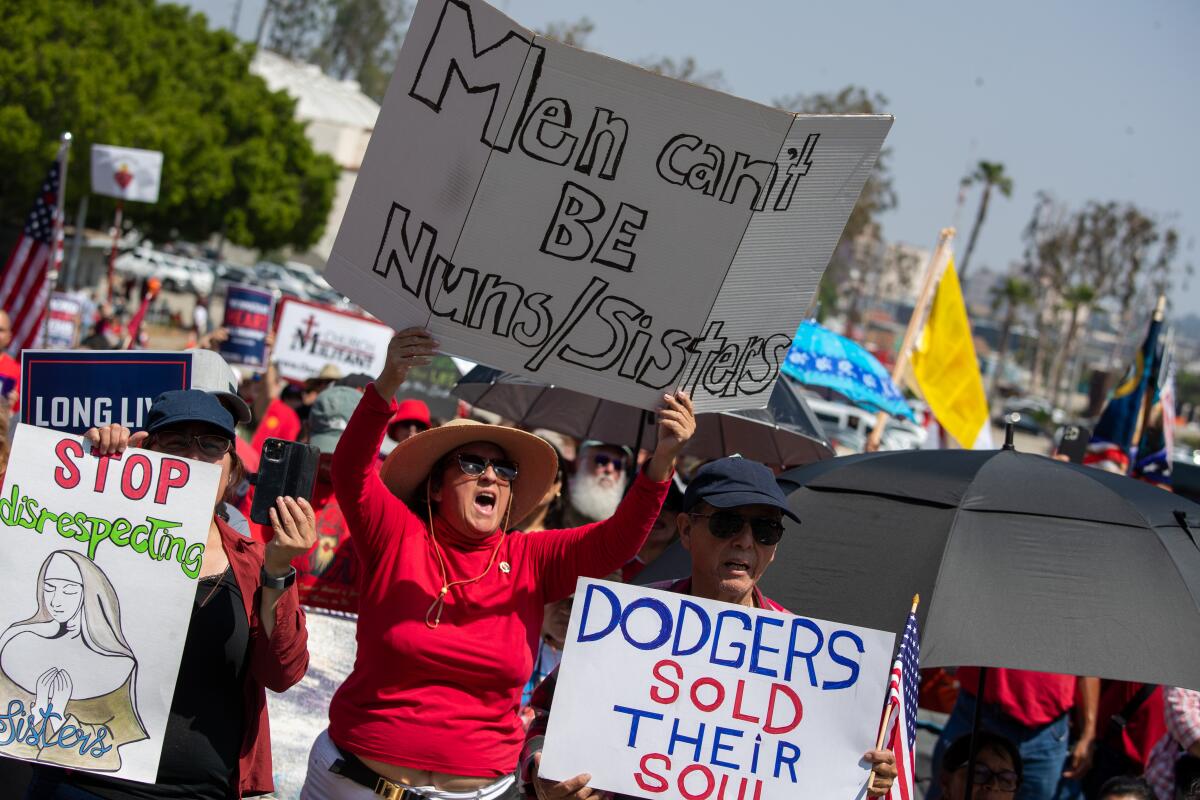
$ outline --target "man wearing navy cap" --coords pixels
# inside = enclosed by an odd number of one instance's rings
[[[769,468],[757,462],[739,457],[726,457],[702,466],[688,486],[676,522],[682,545],[691,554],[691,577],[651,587],[708,599],[784,612],[788,611],[762,594],[756,584],[772,561],[784,533],[783,516],[799,522]],[[534,693],[530,703],[537,715],[527,730],[520,768],[520,776],[525,795],[540,800],[586,800],[599,794],[587,785],[589,775],[580,775],[559,783],[537,778],[537,767],[553,698],[556,674],[550,674]],[[867,794],[871,797],[886,796],[897,773],[894,754],[887,750],[868,751],[863,758],[875,767],[875,779]]]

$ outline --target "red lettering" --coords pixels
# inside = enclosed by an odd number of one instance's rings
[[[121,486],[122,494],[127,498],[133,500],[140,500],[146,496],[152,483],[152,466],[148,457],[140,453],[135,453],[125,465],[122,475]],[[141,476],[141,483],[135,486],[133,482],[133,473],[136,468],[140,468]]]
[[[716,680],[710,677],[702,677],[694,682],[690,691],[690,696],[693,703],[698,709],[707,712],[711,712],[720,706],[724,700],[725,694],[723,686]],[[710,704],[705,704],[701,702],[698,696],[698,689],[702,686],[711,686],[716,689],[716,693],[715,700]]]
[[[729,778],[728,774],[722,774],[720,784],[717,795],[718,800],[731,800],[726,795],[726,790],[728,786]],[[742,777],[739,784],[737,800],[745,800],[746,789],[748,784],[748,778]],[[760,779],[756,781],[755,800],[759,800],[761,795],[762,781]]]
[[[802,719],[802,704],[800,699],[793,690],[785,684],[773,683],[771,689],[766,722],[763,728],[764,733],[775,735],[786,733],[794,729]],[[775,725],[774,720],[774,714],[776,698],[781,693],[786,694],[793,706],[794,716],[790,723],[783,725]]]
[[[123,457],[123,453],[115,453],[107,456],[101,456],[98,461],[98,465],[94,490],[97,493],[103,493],[105,489],[107,471],[110,460],[120,461]]]
[[[671,704],[679,697],[679,685],[662,673],[667,666],[673,667],[677,673],[676,680],[683,680],[683,669],[678,663],[668,659],[664,659],[656,663],[652,671],[653,675],[669,687],[672,692],[668,695],[655,686],[651,686],[650,695],[652,700],[661,704]]]
[[[173,458],[164,458],[161,463],[159,476],[155,493],[154,502],[158,504],[165,504],[169,488],[178,488],[186,485],[189,479],[190,470],[186,461]]]
[[[649,753],[642,756],[639,763],[640,771],[634,773],[634,777],[640,788],[644,791],[654,793],[660,793],[666,790],[669,784],[665,778],[649,769],[648,764],[651,760],[661,761],[664,765],[664,769],[669,771],[671,767],[671,761],[667,756],[662,754]],[[649,783],[645,778],[648,777],[654,779],[657,783]]]
[[[78,468],[70,458],[71,454],[78,459],[84,455],[83,448],[79,441],[72,439],[63,439],[56,445],[55,452],[63,466],[55,468],[54,475],[57,485],[65,489],[73,489],[79,484],[81,475]]]
[[[230,309],[226,311],[225,327],[231,327],[244,328],[259,331],[265,331],[268,327],[267,315],[238,309]]]
[[[743,713],[742,706],[745,687],[745,679],[740,679],[737,684],[733,711],[732,715],[735,719],[756,724],[760,722],[760,717]]]
[[[682,796],[688,800],[704,800],[712,794],[715,784],[714,774],[705,766],[701,764],[691,764],[680,772],[677,785],[678,790]],[[706,780],[705,788],[701,792],[695,793],[690,792],[686,784],[687,777],[694,772],[700,772]]]

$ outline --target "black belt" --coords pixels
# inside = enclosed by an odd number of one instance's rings
[[[353,754],[335,745],[341,757],[330,766],[329,770],[369,789],[385,800],[424,800],[424,796],[408,787],[390,780],[374,771]]]

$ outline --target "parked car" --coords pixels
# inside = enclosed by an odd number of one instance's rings
[[[208,295],[212,293],[215,279],[212,266],[203,260],[188,258],[180,258],[180,264],[188,274],[190,291],[200,294]]]
[[[177,257],[145,247],[138,247],[120,256],[114,261],[114,270],[125,276],[139,281],[151,277],[155,277],[162,281],[163,290],[174,291],[191,290],[192,275],[181,263]]]
[[[809,395],[805,400],[820,422],[827,436],[844,450],[861,451],[871,430],[875,427],[876,414],[849,404],[826,400]],[[880,450],[902,450],[919,449],[923,443],[927,434],[923,428],[906,420],[891,418],[886,423],[880,442]]]
[[[217,281],[226,283],[254,284],[256,275],[253,269],[248,267],[222,262],[218,262],[213,270]]]
[[[258,263],[255,267],[256,283],[265,287],[278,290],[282,295],[295,297],[301,299],[310,299],[310,294],[307,283],[279,264],[264,261]]]

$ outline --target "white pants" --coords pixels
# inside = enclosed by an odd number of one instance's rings
[[[331,772],[330,768],[341,756],[325,729],[315,740],[309,754],[307,775],[300,795],[300,800],[378,800],[378,796],[370,789],[341,775]],[[430,800],[498,800],[506,794],[515,780],[514,776],[508,775],[480,789],[468,792],[445,792],[429,786],[410,787]]]

